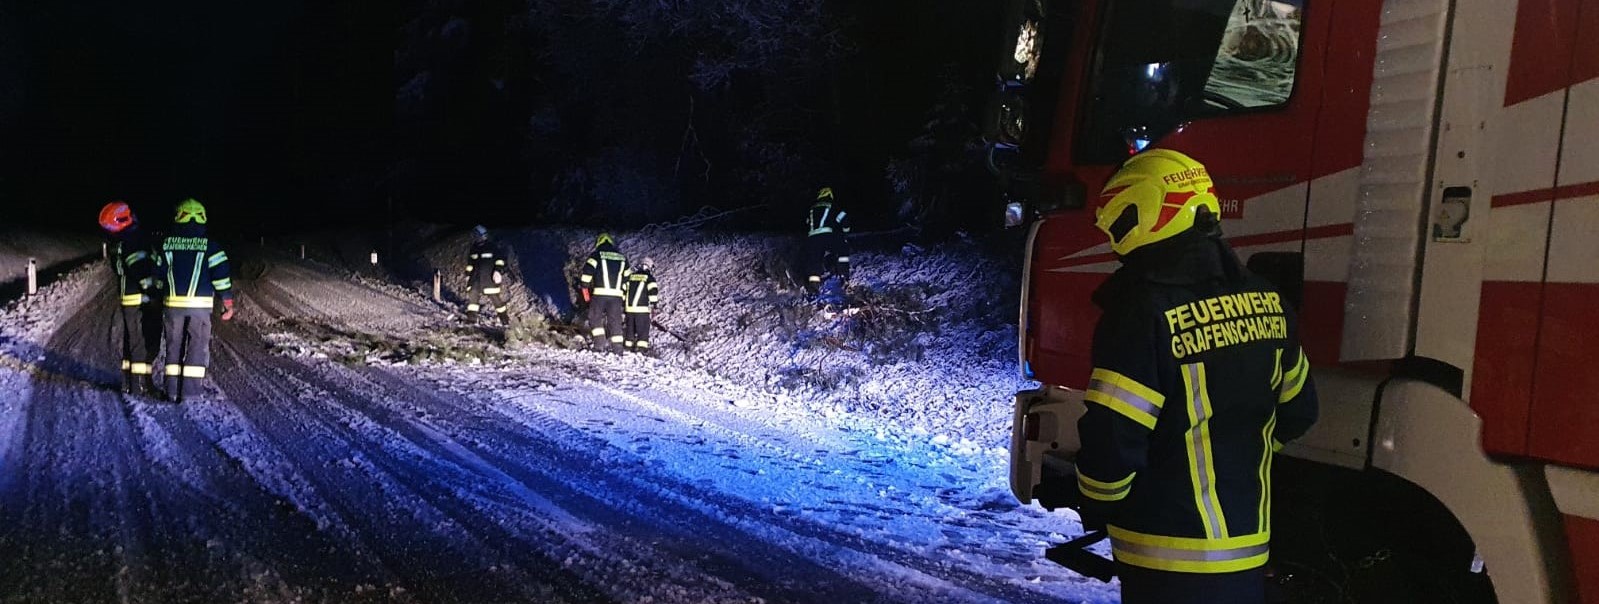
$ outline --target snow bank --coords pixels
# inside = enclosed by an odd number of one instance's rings
[[[0,292],[11,294],[25,283],[27,261],[32,258],[37,260],[41,276],[53,268],[64,268],[65,263],[99,254],[99,240],[91,236],[52,234],[11,230],[0,230]],[[13,295],[3,295],[0,299],[10,299]]]
[[[809,304],[790,268],[799,240],[792,236],[647,231],[616,234],[623,251],[635,262],[647,256],[655,259],[663,296],[655,318],[683,340],[657,330],[651,338],[666,363],[701,370],[798,401],[817,413],[838,419],[864,412],[956,449],[976,452],[1004,447],[1009,432],[1011,394],[1033,384],[1019,376],[1015,364],[1015,317],[1019,247],[1006,242],[959,240],[928,247],[888,242],[856,246],[850,308],[834,313]],[[565,229],[528,229],[493,233],[510,254],[512,306],[519,311],[581,324],[573,284],[597,232]],[[418,254],[419,262],[443,270],[448,291],[464,291],[462,268],[471,239],[463,230],[447,235],[434,235]],[[582,345],[576,335],[567,335],[558,342]],[[565,334],[581,334],[585,329],[567,328]]]
[[[66,319],[79,309],[77,304],[97,288],[103,289],[108,273],[102,266],[87,266],[71,272],[49,287],[41,289],[38,296],[20,298],[0,306],[0,467],[15,467],[15,461],[22,453],[20,448],[26,431],[25,414],[21,412],[37,380],[75,380],[88,372],[74,360],[49,349],[47,344]],[[13,478],[0,476],[0,487]]]

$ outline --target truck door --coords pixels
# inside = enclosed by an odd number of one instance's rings
[[[1599,13],[1599,0],[1568,1],[1548,3],[1564,6],[1572,23],[1562,31],[1564,44],[1556,47],[1568,57],[1565,81],[1570,86],[1553,92],[1554,100],[1560,101],[1562,132],[1557,172],[1551,189],[1538,192],[1539,201],[1550,206],[1548,251],[1543,275],[1541,323],[1537,332],[1536,367],[1533,378],[1529,452],[1536,457],[1566,465],[1599,468],[1599,143]]]
[[[1489,168],[1491,201],[1469,401],[1483,420],[1483,447],[1492,453],[1539,458],[1568,465],[1599,467],[1599,373],[1592,364],[1599,355],[1599,323],[1594,316],[1599,293],[1599,179],[1599,153],[1592,141],[1599,135],[1599,0],[1521,0],[1516,7],[1514,33],[1505,41],[1509,54],[1502,108],[1488,126],[1493,136],[1494,167]]]
[[[1274,280],[1291,301],[1300,302],[1305,343],[1312,359],[1328,364],[1337,360],[1357,176],[1361,160],[1379,10],[1378,4],[1343,0],[1120,0],[1104,3],[1079,118],[1056,131],[1070,142],[1056,140],[1048,164],[1057,178],[1076,179],[1096,193],[1113,167],[1131,153],[1151,145],[1180,150],[1207,164],[1222,199],[1225,234],[1251,268]],[[1087,297],[1116,263],[1093,226],[1091,209],[1051,217],[1040,229],[1033,262],[1033,295],[1028,324],[1035,373],[1046,382],[1080,386],[1088,374],[1086,351],[1096,311]]]

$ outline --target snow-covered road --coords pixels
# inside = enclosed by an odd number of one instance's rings
[[[818,416],[782,397],[649,359],[619,358],[532,346],[485,355],[481,362],[368,363],[316,352],[345,341],[470,339],[448,312],[409,292],[285,258],[241,263],[242,317],[219,326],[212,367],[225,396],[176,405],[118,395],[110,327],[114,302],[104,268],[85,269],[0,314],[0,602],[1113,602],[1113,590],[1040,560],[1042,547],[1076,528],[1065,517],[1017,507],[1005,489],[1000,451],[962,451],[865,418]]]

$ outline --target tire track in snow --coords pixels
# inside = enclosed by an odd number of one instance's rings
[[[1067,522],[1059,517],[998,511],[1016,508],[1007,502],[992,508],[985,496],[951,499],[953,477],[933,468],[949,460],[906,458],[897,444],[892,452],[870,453],[883,445],[871,442],[873,431],[840,433],[813,418],[784,418],[784,408],[733,404],[736,391],[674,374],[645,359],[597,357],[589,371],[571,371],[571,364],[583,361],[584,353],[534,354],[528,369],[504,368],[436,379],[477,383],[496,391],[483,395],[528,409],[534,415],[556,414],[571,431],[600,433],[613,446],[638,451],[644,459],[681,458],[673,471],[706,494],[707,506],[775,525],[796,534],[878,557],[888,563],[932,575],[1003,601],[1056,601],[1062,597],[1078,597],[1085,601],[1104,601],[1108,588],[1041,560],[1040,551]],[[752,452],[759,460],[734,461],[727,474],[743,477],[729,481],[699,466],[726,464],[720,458],[750,457]],[[792,500],[793,488],[839,492],[816,508],[807,503],[814,495]],[[593,407],[647,420],[597,425]],[[779,491],[734,494],[741,483],[771,483]],[[610,376],[606,382],[551,373],[558,372]],[[665,451],[652,452],[651,440],[665,445]],[[756,476],[745,476],[753,467],[766,469]],[[870,488],[871,496],[862,494],[856,483]],[[648,368],[651,375],[634,375]],[[995,565],[1008,570],[995,574]]]
[[[154,527],[181,522],[178,500],[161,491],[131,414],[113,389],[116,361],[107,341],[115,302],[104,287],[65,322],[49,340],[48,352],[41,364],[78,380],[56,379],[36,382],[24,412],[26,425],[19,481],[12,482],[0,497],[0,513],[7,528],[5,550],[18,553],[5,564],[0,586],[19,600],[61,601],[66,600],[152,601],[182,598],[179,578],[206,554],[200,545],[208,539],[159,533]]]
[[[352,400],[336,400],[340,395],[370,405],[357,393],[325,389],[310,372],[284,359],[246,353],[246,335],[233,333],[221,343],[228,359],[220,369],[225,390],[232,396],[254,402],[239,409],[251,428],[278,453],[293,461],[291,465],[329,509],[344,538],[354,543],[354,550],[379,561],[392,583],[426,601],[475,601],[514,596],[518,601],[596,601],[596,594],[571,577],[547,569],[559,569],[559,564],[533,556],[532,565],[517,564],[496,541],[504,541],[492,526],[471,521],[446,489],[436,488],[441,476],[427,472],[448,470],[409,452],[395,450],[387,435],[375,432],[351,415],[337,416],[333,411]],[[488,572],[492,568],[521,568],[522,572],[506,576]]]
[[[684,567],[711,573],[720,581],[730,581],[774,601],[899,601],[907,599],[882,593],[807,557],[796,558],[782,552],[765,535],[726,523],[721,517],[705,513],[704,507],[685,503],[656,487],[657,481],[671,478],[652,474],[634,479],[627,474],[646,466],[635,458],[616,459],[619,451],[551,420],[536,438],[526,432],[527,424],[472,400],[418,392],[427,409],[446,412],[447,422],[463,421],[454,439],[470,446],[474,456],[490,463],[498,470],[544,492],[557,492],[566,509],[610,526],[609,532],[593,531],[583,537],[612,552],[632,552],[630,564],[649,563],[661,558],[683,558],[678,567],[661,570],[679,581],[704,582],[683,571]],[[553,463],[531,464],[512,456],[530,451],[541,451]],[[708,593],[692,598],[675,598],[668,601],[707,601]],[[368,372],[379,382],[395,379],[378,372]],[[630,531],[649,537],[648,543],[627,535]],[[683,541],[676,544],[663,542],[663,536]]]
[[[222,346],[230,360],[219,374],[230,393],[274,404],[240,408],[248,423],[274,448],[297,460],[292,465],[333,510],[339,524],[350,527],[392,571],[411,573],[411,582],[454,598],[474,590],[485,590],[482,569],[513,570],[522,575],[495,579],[499,599],[523,589],[521,601],[549,601],[555,598],[594,602],[605,598],[564,572],[557,563],[516,542],[517,537],[483,515],[474,491],[484,478],[442,461],[440,456],[421,450],[365,416],[369,409],[380,408],[384,393],[352,386],[335,366],[311,367],[261,352],[265,347],[259,337],[237,326],[226,326]],[[464,547],[468,550],[440,556],[433,564],[458,566],[453,572],[419,572],[413,565],[388,553],[406,547],[406,539],[422,539],[427,531],[394,530],[394,518],[403,515],[412,523],[449,536],[413,550],[438,550]],[[276,311],[274,318],[325,314],[293,297],[281,297],[273,293],[284,291],[270,280],[287,272],[273,269],[265,282],[247,284],[247,294]],[[321,281],[325,284],[343,283],[344,291],[326,293],[343,299],[362,294],[367,289],[351,282]],[[470,583],[442,590],[431,584],[444,580]],[[316,457],[335,461],[342,469],[319,468]],[[392,515],[388,523],[370,518],[373,506],[380,507],[378,516]],[[307,457],[300,449],[313,444],[315,453]],[[250,378],[249,371],[269,373],[265,378]],[[477,566],[459,566],[475,560]]]
[[[0,564],[0,600],[21,602],[110,601],[223,601],[244,598],[263,601],[348,601],[337,594],[353,573],[333,549],[312,524],[297,517],[261,488],[185,415],[203,405],[178,406],[124,398],[113,391],[117,355],[109,344],[110,317],[116,306],[101,278],[92,283],[101,292],[61,321],[45,350],[27,400],[7,413],[24,426],[26,445],[7,473],[17,476],[0,494],[1,536],[7,556]]]
[[[573,488],[611,488],[619,482],[620,492],[640,492],[691,510],[718,525],[729,527],[736,533],[746,533],[771,547],[786,550],[791,554],[862,584],[871,585],[878,594],[865,596],[875,601],[952,602],[1039,601],[1038,595],[1018,600],[987,595],[929,573],[903,565],[860,549],[843,547],[829,535],[818,536],[787,529],[769,509],[692,484],[670,474],[652,471],[640,473],[623,473],[603,478],[604,484],[572,482]],[[649,469],[648,460],[617,448],[545,413],[539,406],[525,399],[507,400],[524,413],[507,420],[544,433],[552,440],[564,443],[585,443],[606,461],[618,467]],[[861,601],[862,595],[840,599],[815,594],[798,601]],[[557,476],[563,480],[592,479],[588,473],[575,476]]]
[[[834,547],[841,566],[872,565],[885,573],[919,577],[929,584],[942,587],[952,594],[966,593],[977,599],[987,597],[1009,602],[1055,601],[1059,595],[1043,591],[1046,587],[1033,588],[997,583],[989,577],[965,570],[926,556],[924,552],[907,551],[797,517],[770,513],[728,494],[685,483],[687,492],[680,495],[720,514],[732,516],[739,522],[765,524],[782,535],[783,541],[806,540],[813,544],[829,544]],[[758,434],[726,424],[748,423],[729,421],[725,424],[705,419],[705,415],[693,414],[605,384],[584,380],[592,389],[632,403],[649,412],[674,418],[684,423],[718,433],[727,441],[735,443],[738,451],[763,450],[777,453],[782,461],[810,471],[822,466],[835,472],[847,470],[869,481],[873,476],[856,468],[842,468],[805,453],[796,453],[778,444],[767,434]],[[767,432],[765,426],[754,426],[756,432]],[[516,401],[519,406],[528,408],[526,401]],[[674,401],[682,400],[674,397],[663,397]],[[905,513],[902,509],[892,513]]]
[[[610,443],[547,412],[562,397],[633,410],[645,408],[661,422],[691,422],[705,430],[705,445],[758,454],[794,471],[829,465],[849,439],[785,431],[788,425],[750,424],[706,394],[657,389],[633,393],[565,375],[549,376],[565,393],[507,401],[483,392],[449,393],[425,371],[340,366],[328,361],[301,361],[270,353],[258,325],[295,325],[294,318],[344,329],[422,329],[437,324],[436,308],[309,268],[275,262],[260,280],[238,279],[249,322],[218,323],[214,369],[227,398],[174,406],[122,398],[104,390],[106,379],[34,381],[24,412],[23,475],[0,490],[0,551],[48,554],[0,562],[0,601],[292,601],[501,601],[812,602],[1040,602],[1054,598],[974,576],[924,552],[908,552],[796,517],[675,474],[660,457]],[[52,340],[52,349],[85,356],[114,375],[114,359],[95,323],[109,320],[113,299],[84,305]]]

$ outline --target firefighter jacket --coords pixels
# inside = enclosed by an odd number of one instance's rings
[[[167,292],[164,302],[167,308],[213,308],[215,296],[230,301],[233,297],[228,256],[215,241],[207,237],[203,227],[191,224],[177,225],[174,233],[163,240],[160,250],[166,271]]]
[[[501,275],[506,269],[506,258],[502,251],[488,240],[475,242],[469,253],[466,269],[469,289],[477,289],[486,294],[500,293],[501,285]]]
[[[594,297],[608,297],[625,298],[624,281],[630,273],[625,257],[614,244],[608,242],[598,245],[588,258],[580,279],[582,286],[591,289]]]
[[[118,236],[112,245],[112,265],[119,282],[118,291],[121,306],[138,306],[151,302],[153,293],[159,287],[158,276],[161,258],[153,249],[150,241],[141,229],[133,227],[127,233]]]
[[[1272,457],[1282,443],[1301,436],[1316,419],[1317,403],[1306,356],[1299,345],[1295,315],[1269,282],[1244,270],[1219,238],[1174,239],[1176,262],[1158,262],[1165,268],[1144,268],[1132,257],[1094,296],[1104,312],[1093,337],[1093,368],[1085,396],[1088,411],[1079,422],[1082,447],[1077,462],[1079,488],[1085,499],[1084,517],[1097,516],[1108,524],[1114,557],[1122,563],[1155,570],[1190,573],[1228,573],[1264,566],[1269,556]]]
[[[625,312],[630,313],[650,313],[652,308],[659,301],[659,291],[657,282],[650,272],[642,270],[630,271],[625,281],[624,293],[626,301]]]
[[[824,235],[833,233],[848,234],[850,229],[847,219],[847,213],[830,201],[819,201],[811,206],[807,218],[808,236]]]

